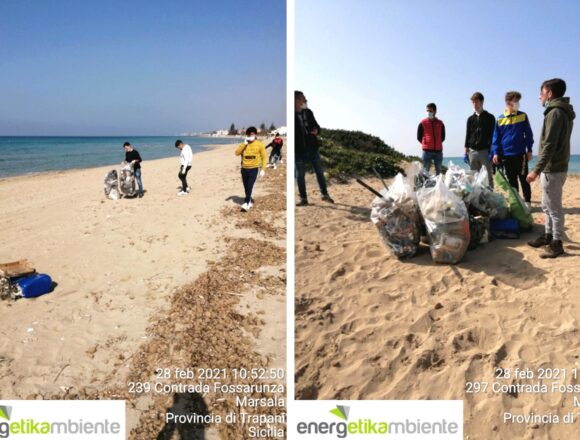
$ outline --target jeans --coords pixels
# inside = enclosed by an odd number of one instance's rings
[[[531,202],[531,189],[530,185],[526,180],[528,173],[528,165],[527,156],[525,153],[521,155],[511,156],[504,157],[504,163],[506,176],[511,186],[517,191],[519,191],[518,182],[521,185],[524,198],[526,202]]]
[[[438,152],[434,151],[423,151],[422,159],[423,161],[423,167],[426,172],[429,172],[432,161],[435,165],[436,175],[441,174],[442,167],[443,155],[441,151]]]
[[[489,150],[470,150],[469,155],[469,161],[470,169],[474,171],[480,171],[481,167],[484,165],[488,173],[489,185],[493,189],[493,178],[492,167],[491,162],[489,158]]]
[[[251,169],[242,168],[241,171],[243,186],[244,186],[245,196],[244,203],[248,204],[251,202],[251,198],[253,189],[255,183],[259,172],[259,168],[249,168]]]
[[[295,162],[296,167],[295,172],[300,198],[303,200],[307,200],[306,184],[305,180],[306,168],[307,163],[311,163],[314,169],[320,190],[321,194],[324,196],[328,196],[327,186],[323,171],[322,164],[319,152],[315,151],[307,155],[307,157],[296,157]]]
[[[553,240],[562,240],[564,232],[564,213],[562,203],[562,195],[563,187],[567,177],[567,172],[558,172],[554,173],[541,173],[540,180],[542,191],[542,199],[541,206],[545,216],[545,234],[553,234]]]
[[[134,170],[134,174],[137,181],[138,186],[139,190],[139,194],[143,194],[143,188],[141,174],[141,168],[138,168]]]
[[[181,166],[179,170],[178,178],[181,180],[182,186],[182,190],[183,192],[187,192],[188,185],[187,182],[186,177],[188,173],[191,168],[191,166],[186,166],[184,173],[183,170],[183,166]]]
[[[269,163],[275,165],[276,165],[279,160],[281,159],[282,155],[281,151],[281,147],[273,147],[269,158]]]

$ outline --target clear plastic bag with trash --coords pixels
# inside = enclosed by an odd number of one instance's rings
[[[509,210],[507,203],[503,194],[495,192],[493,190],[489,185],[489,177],[486,167],[482,166],[479,172],[476,173],[471,193],[465,197],[465,203],[469,206],[474,208],[482,214],[491,218],[504,219],[509,216]]]
[[[0,300],[6,300],[15,298],[17,293],[17,289],[12,282],[11,284],[10,278],[0,275]]]
[[[414,189],[415,175],[408,172],[407,178],[400,173],[396,175],[389,190],[383,189],[381,193],[383,197],[375,197],[372,204],[371,219],[376,226],[383,241],[393,255],[400,259],[409,258],[415,255],[419,247],[421,226],[420,214],[416,196]]]
[[[129,162],[122,162],[119,175],[120,191],[124,196],[133,197],[136,193],[136,180],[134,174],[134,170],[133,163]]]
[[[447,172],[445,174],[445,185],[459,197],[463,199],[469,195],[473,190],[473,185],[475,177],[473,172],[465,170],[451,161],[449,161]]]
[[[446,186],[442,176],[438,176],[436,184],[433,188],[422,188],[417,193],[418,204],[425,223],[430,241],[430,250],[433,261],[439,263],[456,264],[463,258],[470,242],[469,215],[464,201]]]
[[[105,196],[112,200],[116,200],[120,197],[118,186],[118,172],[115,170],[111,170],[105,175],[104,186],[104,190]]]
[[[436,180],[436,176],[432,176],[424,169],[422,164],[418,161],[414,161],[409,164],[407,171],[407,175],[410,181],[414,181],[414,189],[416,192],[419,188],[426,187],[431,187],[435,186]]]

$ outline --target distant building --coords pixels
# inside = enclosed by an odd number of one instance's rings
[[[274,136],[277,133],[282,136],[287,136],[287,128],[286,126],[282,126],[275,129],[270,132],[270,135]]]

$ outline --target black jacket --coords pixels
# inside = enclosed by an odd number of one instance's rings
[[[310,109],[306,109],[299,112],[295,112],[295,155],[297,159],[303,159],[307,157],[309,152],[313,152],[318,150],[318,140],[316,135],[309,134],[312,129],[316,129],[320,132],[320,127],[315,118],[312,111]]]
[[[475,113],[467,119],[467,126],[466,133],[465,148],[476,150],[487,150],[491,149],[495,125],[495,117],[484,109],[480,116]]]
[[[137,161],[134,165],[135,170],[141,168],[140,164],[142,160],[140,155],[138,151],[134,149],[132,151],[128,152],[125,153],[125,161],[128,162],[132,162],[133,160],[137,160]]]

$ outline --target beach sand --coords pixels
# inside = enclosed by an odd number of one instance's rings
[[[466,394],[466,382],[480,381],[512,384],[512,379],[494,379],[495,368],[530,368],[534,373],[534,380],[514,380],[523,383],[537,383],[540,368],[567,368],[567,377],[556,382],[574,385],[573,368],[580,368],[580,339],[577,332],[580,317],[580,176],[570,176],[563,190],[568,241],[564,243],[567,256],[553,260],[539,259],[540,251],[527,246],[526,241],[543,232],[539,182],[533,185],[534,232],[523,234],[520,240],[496,240],[467,253],[463,261],[455,266],[434,264],[427,250],[407,261],[399,261],[390,255],[369,218],[372,195],[355,182],[333,185],[328,189],[337,204],[331,205],[321,201],[315,179],[310,175],[307,182],[313,206],[296,208],[296,347],[295,362],[296,398],[301,399],[464,399],[465,439],[553,439],[576,438],[579,431],[578,424],[503,424],[503,412],[563,415],[573,410],[573,397],[580,393],[495,393],[490,391]],[[378,179],[368,179],[375,189],[382,188]],[[543,380],[550,387],[553,380]]]
[[[129,398],[128,431],[133,429],[132,438],[149,438],[160,425],[158,415],[174,396],[127,396],[127,382],[130,377],[154,378],[155,367],[215,367],[207,357],[215,341],[208,337],[229,329],[231,340],[223,339],[221,352],[227,354],[235,342],[246,350],[219,365],[233,369],[249,361],[285,368],[285,166],[269,172],[255,187],[256,208],[246,216],[238,211],[243,189],[233,144],[195,154],[188,180],[192,194],[178,198],[178,157],[142,162],[145,196],[141,199],[107,200],[103,193],[104,175],[115,166],[0,179],[0,263],[27,258],[39,272],[48,273],[58,285],[54,292],[36,299],[0,302],[1,327],[0,352],[0,399],[75,398]],[[201,292],[198,296],[222,313],[214,316],[191,302],[192,291]],[[269,223],[271,231],[247,227],[249,215],[255,221],[250,224]],[[221,278],[200,287],[214,272],[220,261]],[[244,279],[247,264],[243,259],[251,258],[252,279]],[[228,283],[232,291],[224,292],[224,277],[239,277]],[[269,200],[271,191],[277,194],[275,204]],[[263,251],[248,255],[255,247]]]

